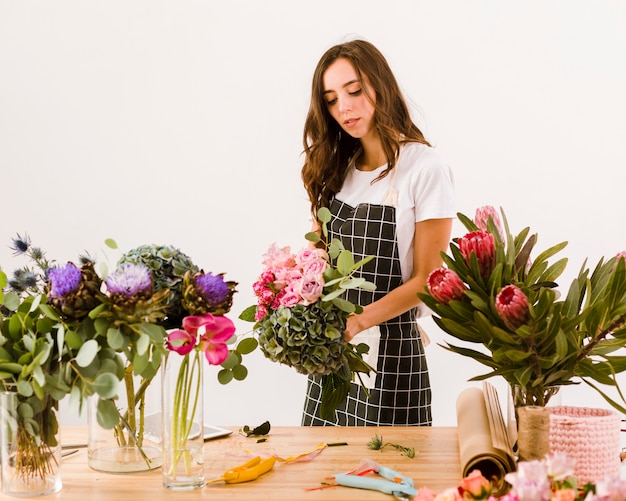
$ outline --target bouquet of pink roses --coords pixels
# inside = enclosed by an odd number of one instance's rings
[[[263,258],[264,270],[253,286],[258,303],[248,308],[240,315],[241,319],[255,322],[254,328],[262,351],[267,358],[292,367],[304,375],[322,375],[322,417],[329,418],[337,407],[345,400],[354,377],[361,379],[361,373],[367,374],[375,370],[362,360],[369,347],[365,344],[354,345],[345,341],[344,332],[348,315],[362,311],[361,307],[342,297],[347,290],[357,288],[373,289],[374,285],[362,278],[352,276],[358,269],[372,258],[367,258],[355,263],[351,252],[345,249],[340,241],[336,239],[327,244],[327,225],[331,216],[327,209],[323,208],[318,211],[322,234],[308,233],[306,239],[316,244],[323,243],[325,248],[309,247],[293,253],[290,247],[279,247],[273,244]]]

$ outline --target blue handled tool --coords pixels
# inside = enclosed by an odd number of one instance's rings
[[[366,465],[368,468],[364,470],[359,467],[360,473],[348,473],[335,475],[335,479],[336,483],[343,486],[374,490],[393,495],[398,498],[403,499],[412,499],[418,492],[414,485],[413,479],[402,474],[390,468],[382,466],[372,461],[367,461]],[[369,472],[375,473],[384,478],[382,479],[365,476]]]

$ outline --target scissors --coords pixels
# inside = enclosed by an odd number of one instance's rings
[[[375,490],[392,495],[398,499],[408,500],[412,499],[417,494],[418,490],[414,487],[414,480],[390,468],[380,465],[374,461],[366,460],[357,469],[352,472],[335,475],[335,481],[339,485],[364,489]],[[375,473],[382,477],[382,479],[364,476],[369,473]]]

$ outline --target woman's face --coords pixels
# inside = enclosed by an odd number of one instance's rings
[[[367,77],[363,74],[363,82],[360,81],[354,68],[350,61],[344,58],[339,58],[330,65],[323,74],[323,93],[330,114],[336,120],[343,130],[355,138],[362,139],[374,131],[375,92],[368,82]]]

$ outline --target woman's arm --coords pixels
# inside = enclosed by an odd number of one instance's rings
[[[442,264],[441,252],[445,252],[449,244],[453,221],[450,217],[445,219],[431,219],[416,223],[415,227],[413,265],[413,274],[409,280],[380,299],[364,307],[363,312],[348,318],[346,329],[346,340],[350,341],[359,332],[395,317],[418,305],[420,301],[416,293],[424,291],[429,273]]]

